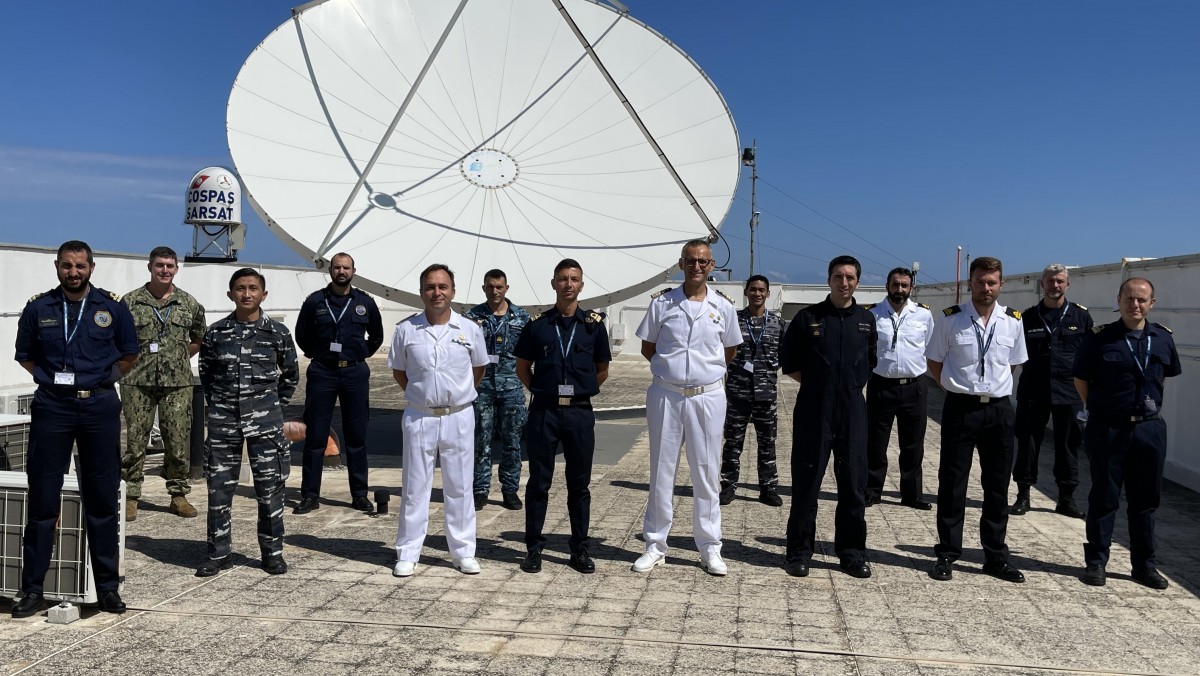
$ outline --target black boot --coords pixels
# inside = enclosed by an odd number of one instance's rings
[[[1059,498],[1055,510],[1058,513],[1072,518],[1081,519],[1085,518],[1085,513],[1078,509],[1073,497],[1074,487],[1070,488],[1061,488]]]
[[[1018,494],[1016,499],[1007,512],[1011,515],[1024,515],[1030,510],[1030,501],[1029,497],[1030,491],[1030,485],[1026,484],[1018,484]]]

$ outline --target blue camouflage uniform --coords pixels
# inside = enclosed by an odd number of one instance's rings
[[[258,538],[264,565],[270,557],[282,555],[284,491],[290,460],[283,432],[282,408],[295,392],[299,378],[295,346],[287,327],[263,315],[255,322],[240,322],[232,314],[211,325],[205,334],[199,353],[200,378],[208,406],[208,437],[206,443],[206,472],[209,500],[207,518],[209,559],[221,559],[231,554],[231,507],[240,472],[243,443],[247,446],[258,507]]]
[[[738,482],[740,471],[740,460],[748,424],[753,421],[758,441],[758,481],[762,489],[773,488],[779,484],[776,457],[777,415],[777,387],[779,363],[779,348],[785,329],[785,322],[777,312],[767,311],[763,317],[752,317],[749,308],[744,308],[736,312],[743,341],[729,366],[726,382],[727,409],[725,421],[721,482],[723,492],[733,489]],[[747,370],[747,364],[753,364],[753,370]]]
[[[117,363],[123,357],[138,355],[139,346],[132,316],[116,295],[92,286],[80,302],[69,302],[60,287],[31,298],[22,312],[18,323],[15,358],[19,362],[33,362],[33,376],[38,387],[31,405],[30,442],[27,455],[28,513],[24,534],[21,586],[24,593],[42,595],[44,579],[49,568],[56,524],[59,518],[63,476],[67,473],[74,443],[79,447],[78,477],[84,508],[84,520],[97,592],[118,591],[119,484],[121,479],[120,422],[121,403],[113,387],[121,375]]]
[[[1165,378],[1181,375],[1181,363],[1170,330],[1159,324],[1147,322],[1143,331],[1129,331],[1121,320],[1094,328],[1077,352],[1073,376],[1088,383],[1087,409],[1088,415],[1083,444],[1089,461],[1092,482],[1086,517],[1085,563],[1104,567],[1107,563],[1122,486],[1126,493],[1131,562],[1134,573],[1156,568],[1155,512],[1160,503],[1163,473],[1167,446],[1167,425],[1161,415]]]
[[[500,437],[499,478],[502,494],[514,494],[518,492],[521,467],[521,435],[528,416],[522,386],[516,375],[514,351],[518,339],[530,318],[525,310],[510,302],[504,316],[495,316],[486,303],[475,306],[465,315],[480,326],[485,336],[490,362],[477,389],[478,397],[473,404],[476,419],[475,434],[475,466],[473,491],[475,495],[488,495],[492,474],[492,442],[498,420]]]
[[[331,285],[309,295],[301,307],[295,327],[295,339],[299,348],[311,361],[307,369],[304,420],[306,424],[306,437],[303,450],[301,498],[316,498],[320,495],[323,464],[335,401],[340,401],[344,436],[342,450],[348,474],[351,497],[366,497],[368,492],[368,467],[366,441],[369,413],[369,386],[370,370],[365,361],[379,349],[383,341],[383,329],[380,311],[371,296],[353,286],[346,296],[334,295]]]

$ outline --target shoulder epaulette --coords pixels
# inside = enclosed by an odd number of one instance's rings
[[[118,294],[114,292],[108,292],[109,297],[113,300],[118,302],[121,300],[121,296]]]
[[[957,305],[953,305],[955,306],[948,307],[943,310],[943,314],[946,316],[951,316],[960,312],[961,312],[961,306]]]
[[[916,305],[921,308],[928,310],[930,309],[930,306],[926,304],[918,302],[916,302]]]
[[[728,301],[732,304],[736,305],[732,298],[731,298],[718,288],[713,290],[721,297]]]
[[[1097,334],[1104,330],[1109,324],[1098,324],[1093,326],[1092,331]]]
[[[872,303],[870,304],[865,304],[861,305],[862,309],[869,311],[873,309],[876,305],[877,304]]]
[[[595,311],[585,311],[584,323],[602,323],[607,314]]]
[[[542,317],[542,313],[538,313],[530,317],[530,322],[535,321],[541,318]]]
[[[1089,311],[1089,309],[1081,304],[1077,303],[1073,303],[1077,308],[1083,311]]]
[[[397,325],[407,322],[413,319],[423,313],[419,312],[416,312],[406,317],[398,322],[397,321]]]
[[[671,291],[673,287],[668,287],[650,295],[651,299],[655,299]]]
[[[42,293],[38,293],[33,295],[29,300],[30,303],[36,300],[42,296],[45,295],[43,291]]]
[[[1018,320],[1022,319],[1022,313],[1019,311],[1011,307],[1007,307],[1005,310],[1005,313],[1014,318]]]
[[[1173,334],[1173,331],[1168,327],[1162,324],[1155,322],[1154,321],[1153,325],[1164,330],[1169,334]]]

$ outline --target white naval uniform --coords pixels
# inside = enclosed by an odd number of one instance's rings
[[[886,300],[874,306],[870,311],[876,320],[877,336],[877,365],[872,373],[885,378],[898,379],[917,378],[927,371],[925,349],[934,327],[934,320],[930,310],[909,299],[898,314]]]
[[[997,303],[994,307],[987,325],[982,325],[972,302],[968,301],[958,306],[958,311],[942,317],[936,322],[925,353],[926,358],[943,363],[940,384],[947,392],[993,398],[1007,397],[1013,393],[1012,367],[1024,363],[1028,358],[1021,320],[1011,315],[1006,307]],[[981,377],[980,372],[980,339],[987,348]]]
[[[474,557],[476,546],[476,520],[472,492],[474,465],[474,414],[471,404],[476,398],[473,369],[489,364],[484,335],[477,324],[452,311],[447,325],[430,325],[424,311],[397,324],[388,358],[389,368],[406,372],[409,381],[404,394],[408,403],[403,415],[402,513],[398,522],[396,546],[398,561],[417,562],[426,536],[435,462],[439,455],[441,460],[446,539],[451,556],[456,559]]]
[[[680,445],[684,444],[693,486],[693,534],[697,548],[703,556],[721,551],[721,518],[719,500],[723,426],[726,413],[726,397],[722,380],[727,370],[725,348],[739,346],[743,339],[733,304],[709,287],[705,300],[689,304],[681,286],[653,298],[635,335],[657,346],[651,361],[652,382],[647,391],[647,414],[650,442],[650,487],[644,522],[645,551],[665,555],[673,516],[673,497]]]

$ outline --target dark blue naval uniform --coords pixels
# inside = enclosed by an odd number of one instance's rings
[[[800,311],[789,325],[781,349],[781,369],[784,374],[800,373],[801,385],[794,412],[792,471],[793,496],[787,528],[786,555],[788,562],[809,563],[814,549],[818,497],[831,451],[834,456],[834,471],[839,492],[835,516],[835,550],[843,564],[857,564],[865,561],[866,533],[865,512],[867,415],[863,390],[876,363],[877,330],[873,315],[855,302],[845,309],[836,308],[828,299]]]
[[[595,442],[594,429],[595,420],[590,398],[600,393],[596,366],[612,361],[603,314],[579,309],[571,316],[562,316],[555,307],[525,325],[514,351],[515,357],[532,363],[531,401],[529,409],[527,448],[529,463],[529,478],[526,489],[526,545],[529,552],[541,552],[547,539],[542,535],[557,448],[562,444],[567,488],[567,503],[572,532],[569,544],[572,553],[580,553],[587,545],[590,516],[590,479]],[[572,388],[568,396],[560,387]]]
[[[1078,483],[1078,449],[1082,443],[1082,427],[1075,417],[1083,406],[1074,387],[1072,372],[1077,352],[1085,337],[1091,333],[1093,321],[1086,307],[1067,301],[1063,308],[1048,308],[1041,302],[1022,313],[1022,322],[1029,361],[1022,365],[1017,391],[1018,402],[1015,421],[1017,449],[1012,478],[1020,486],[1030,486],[1037,483],[1040,450],[1047,423],[1053,419],[1055,457],[1054,474],[1061,496],[1070,496]]]
[[[1129,331],[1120,320],[1094,329],[1084,342],[1075,360],[1074,377],[1088,382],[1088,420],[1085,432],[1085,451],[1089,459],[1092,482],[1086,519],[1085,563],[1106,566],[1122,487],[1126,490],[1132,568],[1137,572],[1155,568],[1155,510],[1159,507],[1167,442],[1167,426],[1160,413],[1163,400],[1164,379],[1181,374],[1181,364],[1170,331],[1160,325],[1147,322],[1143,331]]]
[[[27,594],[43,594],[43,582],[49,567],[64,475],[68,471],[73,443],[79,447],[79,479],[94,576],[97,592],[118,591],[118,551],[120,459],[120,402],[113,387],[121,375],[116,363],[124,356],[136,356],[140,349],[131,313],[113,294],[91,286],[82,302],[67,302],[60,286],[29,301],[19,318],[15,357],[18,362],[34,362],[33,375],[38,387],[30,409],[32,418],[26,473],[28,478],[28,517],[24,535],[22,589]]]
[[[309,295],[301,306],[294,332],[296,342],[303,354],[311,360],[306,373],[305,411],[306,435],[303,452],[301,498],[316,498],[320,496],[323,464],[335,401],[340,400],[344,437],[341,441],[352,497],[366,497],[368,490],[368,469],[366,439],[369,414],[369,369],[365,361],[377,351],[383,342],[382,319],[375,301],[365,292],[353,287],[346,296],[334,295],[331,285]]]

